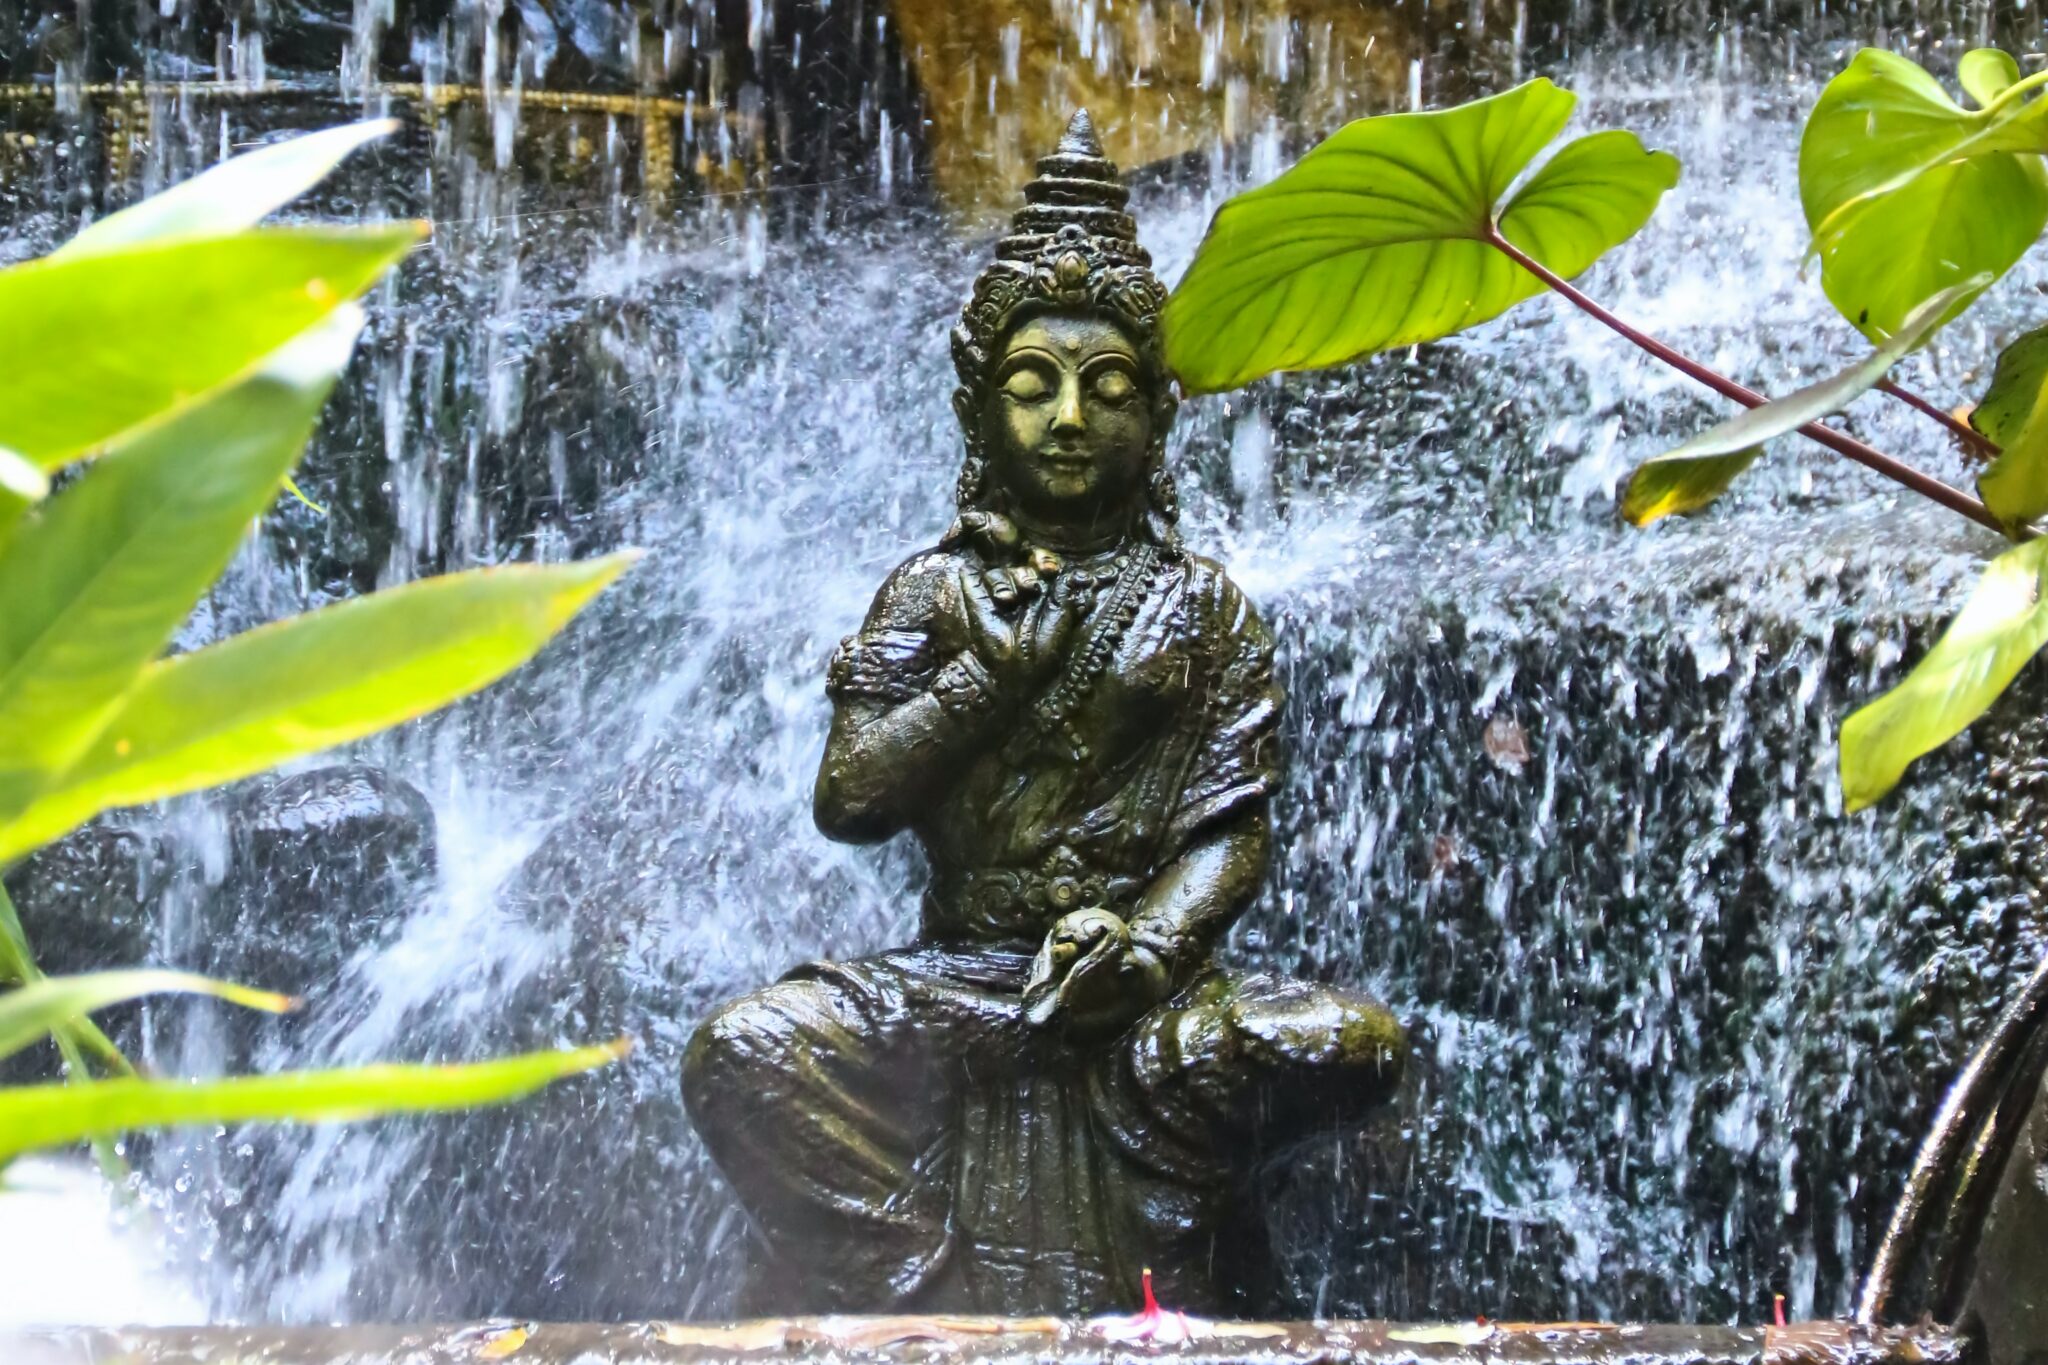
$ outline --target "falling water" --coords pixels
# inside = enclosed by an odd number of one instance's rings
[[[400,34],[387,8],[358,4],[343,65],[288,97],[235,101],[156,91],[128,111],[153,131],[139,160],[87,166],[86,92],[15,119],[4,259],[49,246],[96,200],[163,183],[246,139],[384,104],[369,75],[395,47],[432,89],[481,86],[342,177],[313,212],[433,216],[436,236],[376,298],[372,328],[303,476],[329,517],[283,505],[188,631],[187,643],[443,567],[646,546],[649,558],[532,667],[480,699],[351,752],[425,793],[439,854],[298,890],[236,877],[231,794],[122,824],[154,849],[150,957],[226,971],[281,951],[315,976],[306,1018],[253,1031],[186,1007],[149,1015],[149,1060],[169,1073],[488,1053],[631,1033],[642,1045],[626,1064],[503,1112],[336,1128],[192,1133],[139,1147],[141,1196],[209,1314],[229,1318],[717,1316],[745,1268],[744,1223],[687,1128],[675,1086],[679,1048],[706,1009],[807,959],[876,950],[910,933],[921,872],[910,849],[832,846],[810,827],[808,795],[827,717],[821,664],[887,570],[944,528],[958,455],[945,331],[988,247],[989,204],[936,128],[914,143],[890,8],[846,18],[875,62],[831,126],[806,135],[759,85],[725,86],[708,6],[670,9],[652,32],[595,3],[557,52],[488,5]],[[1714,418],[1714,404],[1577,314],[1541,298],[1456,341],[1188,405],[1173,441],[1192,543],[1227,562],[1281,635],[1293,763],[1269,891],[1228,945],[1232,959],[1376,991],[1412,1021],[1419,1051],[1400,1116],[1361,1138],[1326,1138],[1265,1180],[1288,1314],[1759,1319],[1779,1292],[1798,1316],[1842,1313],[1936,1092],[2011,980],[2041,956],[2039,856],[2006,835],[2038,826],[2038,686],[2025,687],[1875,815],[1844,816],[1832,774],[1840,716],[1889,681],[1966,588],[1988,537],[1785,442],[1712,515],[1636,533],[1616,524],[1614,490],[1631,466]],[[1338,120],[1547,72],[1583,96],[1575,128],[1632,127],[1687,167],[1649,229],[1586,277],[1591,293],[1691,353],[1777,391],[1818,376],[1854,339],[1797,267],[1804,240],[1793,175],[1800,112],[1859,39],[1895,42],[1936,63],[1986,34],[1980,7],[1922,7],[1911,23],[1800,10],[1742,26],[1680,13],[1628,45],[1587,6],[1468,6],[1352,44],[1317,6],[1116,7],[1060,0],[1064,56],[993,20],[952,119],[1016,165],[1044,71],[1119,74],[1187,21],[1200,135],[1137,175],[1140,228],[1169,278],[1184,267],[1216,202]],[[630,111],[548,110],[518,93],[570,83],[591,50],[693,77],[696,103],[669,116],[671,179]],[[2027,265],[1909,369],[1911,383],[1951,401],[1982,386],[1981,358],[2024,325],[2048,272]],[[1869,399],[1845,424],[1956,482],[1970,473],[1929,431]],[[239,34],[223,76],[279,74],[278,43]],[[786,7],[752,6],[737,44],[761,53]],[[753,135],[833,145],[769,165]]]

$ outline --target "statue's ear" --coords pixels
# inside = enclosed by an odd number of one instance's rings
[[[975,444],[978,436],[979,414],[975,412],[973,394],[965,385],[956,387],[952,399],[953,408],[964,433],[968,439],[970,446]]]

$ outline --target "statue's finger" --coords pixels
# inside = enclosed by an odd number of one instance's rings
[[[1001,639],[1004,633],[999,612],[980,573],[970,568],[963,568],[959,575],[961,597],[970,629],[977,637],[977,643],[985,647]]]

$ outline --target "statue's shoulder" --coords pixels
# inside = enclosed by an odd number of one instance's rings
[[[912,629],[929,621],[952,601],[961,570],[969,564],[969,556],[953,548],[937,546],[916,552],[893,568],[879,588],[869,615],[869,625]]]
[[[1235,634],[1250,634],[1263,638],[1268,630],[1255,605],[1234,581],[1220,562],[1198,554],[1185,553],[1186,594],[1198,618],[1207,628]]]

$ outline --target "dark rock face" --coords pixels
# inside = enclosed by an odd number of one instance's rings
[[[209,912],[217,947],[207,970],[296,995],[332,982],[348,959],[377,937],[409,899],[405,892],[433,874],[436,852],[432,807],[418,790],[376,767],[352,763],[249,783],[235,793],[229,809],[230,860]]]
[[[349,958],[377,939],[435,868],[433,809],[416,789],[376,767],[352,763],[249,783],[226,798],[227,860],[217,884],[173,840],[161,819],[147,812],[124,812],[103,818],[27,858],[6,880],[41,969],[54,975],[140,965],[171,965],[304,996],[332,984]],[[293,1027],[293,1020],[222,1011],[231,1044],[228,1065],[244,1065],[257,1041]],[[109,1011],[102,1021],[123,1048],[142,1056],[148,1046],[140,1004]],[[198,957],[165,949],[166,919],[174,904],[199,917]],[[13,1068],[20,1075],[53,1075],[55,1049],[35,1049]]]

